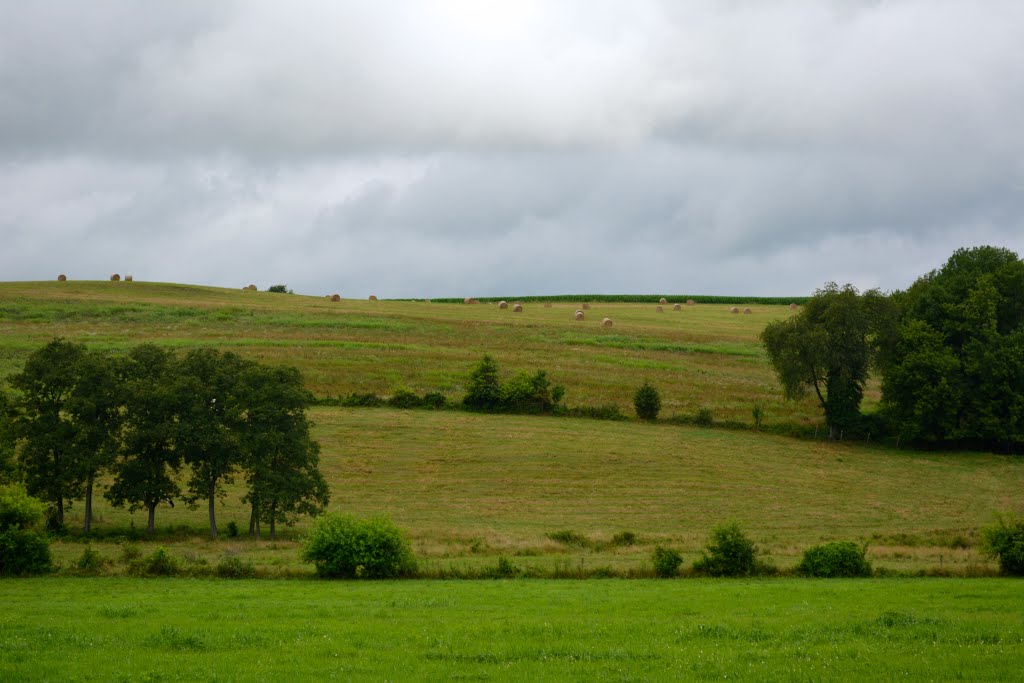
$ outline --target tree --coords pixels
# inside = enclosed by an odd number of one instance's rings
[[[468,409],[487,412],[498,410],[502,404],[501,384],[498,375],[498,368],[496,363],[490,355],[484,355],[481,361],[471,372],[468,392],[462,402]]]
[[[243,376],[241,393],[245,414],[241,437],[243,460],[249,489],[243,501],[251,504],[250,534],[260,537],[260,522],[265,521],[270,524],[270,537],[276,538],[276,522],[292,523],[297,515],[317,515],[324,511],[329,499],[327,484],[319,470],[319,444],[310,437],[310,425],[305,412],[314,397],[304,388],[301,375],[296,368],[272,368],[254,364],[247,368]]]
[[[177,426],[175,410],[172,370],[174,358],[171,352],[151,344],[143,344],[131,350],[121,366],[121,385],[125,396],[121,445],[119,456],[113,466],[114,480],[104,495],[116,507],[126,507],[132,512],[143,508],[148,512],[147,530],[149,534],[155,533],[155,510],[158,505],[165,502],[173,505],[173,499],[181,494],[175,478],[182,458],[173,445]]]
[[[91,532],[93,491],[96,478],[100,473],[112,465],[117,454],[119,425],[121,418],[121,393],[115,373],[115,365],[109,357],[94,351],[86,351],[80,358],[76,383],[65,405],[67,416],[71,422],[74,435],[73,455],[76,478],[84,488],[85,502],[83,531],[87,534]]]
[[[234,471],[241,461],[240,429],[243,419],[240,395],[242,371],[248,364],[235,354],[206,348],[191,350],[176,366],[175,398],[177,421],[175,440],[177,449],[192,470],[187,485],[186,500],[193,505],[200,499],[207,499],[211,538],[217,539],[217,532],[215,508],[217,499],[224,497],[223,484],[232,482]]]
[[[656,388],[651,385],[646,381],[637,389],[634,395],[634,407],[638,417],[643,420],[650,421],[656,420],[661,408],[661,400],[660,395]]]
[[[13,424],[13,409],[6,394],[0,389],[0,485],[9,483],[16,478],[16,466],[14,458],[15,450],[15,438]]]
[[[803,397],[809,390],[813,390],[823,410],[830,437],[834,438],[857,425],[860,417],[859,409],[864,387],[874,355],[873,336],[887,316],[888,301],[875,289],[861,295],[851,284],[840,288],[834,283],[828,283],[824,288],[817,290],[811,300],[793,317],[771,323],[762,331],[761,337],[770,361],[780,380],[786,397],[791,399]]]
[[[894,293],[899,318],[894,333],[881,339],[882,409],[903,438],[931,444],[959,442],[1012,449],[1024,445],[1024,263],[1011,250],[986,246],[956,251],[941,268],[918,279],[906,292]]]
[[[82,360],[86,353],[84,345],[56,338],[44,347],[30,354],[22,371],[10,378],[11,385],[20,392],[15,404],[18,414],[14,424],[14,435],[23,440],[19,455],[19,459],[29,493],[55,505],[54,520],[61,527],[64,522],[64,512],[73,500],[80,499],[83,487],[79,466],[75,459],[76,426],[64,408],[75,389],[80,372]]]

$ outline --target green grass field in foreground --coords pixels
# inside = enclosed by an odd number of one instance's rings
[[[0,580],[0,680],[202,680],[759,680],[947,680],[1002,681],[1019,679],[1024,668],[1024,582],[1008,580],[658,581],[330,582],[79,579]]]

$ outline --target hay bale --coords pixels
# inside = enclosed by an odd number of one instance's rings
[[[56,281],[63,282],[67,280],[67,278],[65,274],[59,274]]]
[[[379,299],[374,295],[370,295],[368,298],[369,301],[376,301]]]
[[[244,287],[243,286],[243,290],[252,291],[257,291],[257,286],[254,284],[249,284],[248,286]]]
[[[693,306],[695,305],[695,301],[693,299],[689,299],[686,301],[686,305],[689,306]]]
[[[110,281],[111,281],[115,282],[120,281],[121,278],[119,274],[115,273],[110,276]]]
[[[739,308],[737,307],[731,307],[730,309],[730,313],[734,314],[738,314],[739,312]]]
[[[798,306],[796,303],[791,303],[789,306],[789,310],[793,311],[797,310]]]
[[[585,311],[590,309],[590,304],[588,303],[584,303],[581,305],[581,309]]]
[[[503,310],[508,308],[508,303],[503,300],[499,302],[498,307]]]
[[[659,301],[659,304],[664,305],[665,305],[668,303],[666,298],[662,297]]]
[[[464,298],[464,303],[467,304],[479,304],[479,301],[476,299],[471,297],[468,297]]]
[[[583,321],[584,319],[584,312],[581,310],[577,310],[575,313],[575,320],[578,321]]]
[[[614,324],[613,323],[611,319],[606,317],[602,321],[602,326],[605,327],[610,327]]]
[[[681,304],[677,303],[673,305],[673,310],[676,311],[680,311],[682,308]]]
[[[745,314],[752,314],[752,312],[751,308],[747,307],[743,310],[744,315]]]
[[[424,302],[427,303],[431,303],[431,300],[429,299],[425,299]]]
[[[340,302],[341,298],[339,294],[336,293],[329,296],[329,297],[332,302]]]
[[[127,282],[132,282],[133,280],[133,276],[131,275],[127,275],[124,277],[124,281]]]
[[[517,313],[521,313],[523,311],[523,307],[521,303],[515,303],[512,308],[512,311]]]
[[[544,302],[543,307],[546,308],[552,308],[552,306],[551,302]]]
[[[663,307],[660,305],[656,307],[656,312],[661,313],[665,312],[664,311]]]

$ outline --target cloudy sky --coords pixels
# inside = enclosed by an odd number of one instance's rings
[[[117,1],[0,0],[0,280],[101,279],[116,271],[144,280],[229,286],[287,284],[299,293],[394,297],[586,293],[805,294],[828,281],[900,289],[963,246],[994,243],[1024,254],[1024,4],[1018,0],[533,0]]]

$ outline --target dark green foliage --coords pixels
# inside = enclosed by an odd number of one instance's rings
[[[243,560],[234,556],[223,558],[218,564],[215,569],[216,575],[221,578],[240,579],[254,578],[256,574],[255,566],[251,562]]]
[[[736,522],[730,522],[713,529],[703,555],[693,565],[694,572],[701,575],[716,577],[752,576],[757,570],[756,558],[757,549],[753,541],[749,539]]]
[[[438,392],[429,392],[422,398],[422,405],[427,408],[436,410],[448,407],[448,402],[446,397],[442,394]]]
[[[752,416],[755,429],[760,429],[761,427],[764,416],[764,406],[760,403],[755,403],[752,408]]]
[[[129,567],[129,572],[134,575],[141,576],[155,576],[164,577],[177,575],[180,571],[180,562],[163,547],[158,547],[148,556],[132,561]]]
[[[385,405],[385,400],[372,393],[356,393],[354,392],[341,399],[341,405],[345,407],[377,407]]]
[[[833,282],[820,289],[793,317],[771,323],[762,331],[761,338],[769,359],[779,378],[787,398],[798,398],[813,390],[823,410],[831,438],[837,438],[841,432],[857,428],[859,421],[859,409],[864,387],[873,359],[873,336],[888,317],[889,301],[874,289],[861,295],[851,284],[840,288]]]
[[[1011,517],[1007,518],[1000,517],[995,525],[984,529],[982,533],[982,550],[988,556],[998,559],[1001,571],[1005,574],[1015,576],[1024,576],[1024,519]]]
[[[78,559],[75,564],[78,571],[84,574],[97,575],[104,569],[106,563],[99,552],[87,545]]]
[[[992,247],[980,247],[956,251],[943,267],[918,279],[907,291],[894,294],[900,318],[879,339],[882,372],[882,409],[902,438],[928,444],[956,443],[1012,450],[1024,447],[1024,264],[1013,251]]]
[[[564,394],[564,388],[560,386],[552,386],[547,378],[545,370],[538,370],[535,374],[531,375],[524,371],[520,371],[502,386],[500,392],[500,409],[507,412],[520,413],[552,413]]]
[[[670,548],[666,548],[659,545],[654,550],[652,556],[652,560],[656,576],[660,578],[672,578],[678,575],[680,565],[682,564],[682,558],[678,551]]]
[[[424,400],[412,391],[402,388],[395,390],[387,401],[388,405],[396,408],[407,409],[419,408],[423,406]]]
[[[520,577],[524,573],[522,569],[517,566],[506,557],[502,556],[498,558],[495,566],[483,569],[481,573],[481,578],[504,579]]]
[[[226,533],[229,538],[237,538],[239,534],[239,530],[238,526],[236,522],[232,520],[227,523],[226,528]]]
[[[0,386],[0,485],[11,482],[17,478],[15,457],[15,435],[13,425],[14,413],[9,398]]]
[[[502,396],[497,364],[490,355],[485,355],[477,366],[471,371],[468,390],[463,400],[463,405],[470,409],[484,412],[497,411],[501,406]]]
[[[586,547],[590,545],[589,539],[585,536],[577,532],[570,530],[561,530],[563,531],[551,532],[545,535],[552,540],[567,546]]]
[[[268,287],[268,292],[276,293],[280,293],[293,294],[292,290],[288,289],[287,285],[283,284],[276,284]]]
[[[636,391],[633,398],[635,411],[638,417],[643,420],[652,421],[656,420],[661,408],[661,399],[660,394],[657,389],[645,381]]]
[[[694,418],[695,424],[705,427],[713,426],[714,422],[713,411],[709,408],[703,407],[699,409]]]
[[[0,576],[23,576],[47,573],[51,568],[51,557],[48,543],[45,537],[31,530],[9,527],[0,531]]]
[[[559,414],[571,417],[580,417],[592,419],[617,421],[629,419],[621,411],[617,405],[610,404],[599,406],[576,406],[560,409]]]
[[[303,548],[302,559],[306,562],[314,563],[318,575],[324,578],[364,578],[375,579],[408,576],[415,572],[416,566],[409,543],[403,534],[388,517],[379,517],[360,519],[350,515],[331,514],[322,515],[315,521]]]
[[[37,528],[43,523],[46,512],[46,504],[36,498],[29,496],[23,484],[18,483],[0,486],[0,530],[11,528],[22,530]]]
[[[798,573],[805,576],[825,578],[843,578],[870,577],[872,573],[872,567],[866,557],[866,546],[862,546],[850,541],[837,541],[811,547],[804,551],[802,559],[796,568]]]
[[[631,546],[637,544],[637,536],[634,532],[628,531],[624,531],[614,534],[611,541],[611,545],[616,546]]]

